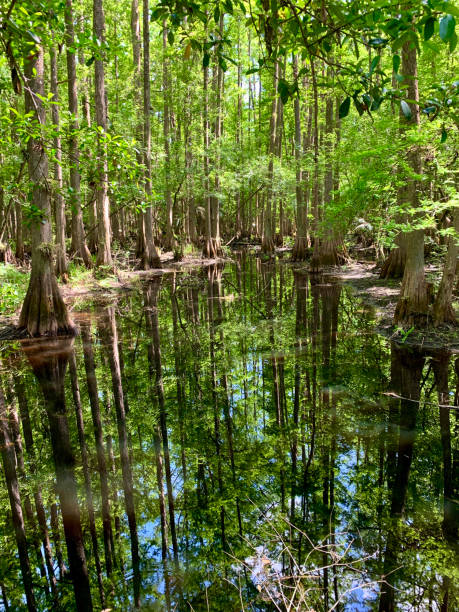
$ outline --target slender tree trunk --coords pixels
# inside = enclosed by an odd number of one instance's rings
[[[310,269],[310,271],[315,273],[319,271],[320,239],[319,235],[320,213],[319,174],[319,111],[318,96],[317,79],[315,62],[311,60],[311,68],[313,95],[313,173],[312,204],[313,226],[313,254]]]
[[[68,108],[71,115],[68,140],[70,163],[69,173],[71,191],[69,201],[72,212],[72,249],[88,268],[92,266],[92,261],[89,250],[86,244],[81,204],[80,181],[80,174],[79,165],[80,159],[78,139],[79,122],[78,117],[78,101],[76,67],[76,54],[73,49],[75,44],[74,23],[72,0],[66,0],[65,20],[66,34],[66,51],[68,94]]]
[[[306,226],[307,222],[306,215],[306,208],[303,199],[304,195],[303,191],[304,187],[303,183],[302,160],[303,155],[300,113],[300,100],[298,95],[294,100],[295,139],[296,188],[296,235],[292,255],[293,261],[302,261],[307,257],[308,241],[306,234]],[[298,80],[298,56],[294,54],[293,63],[293,77]]]
[[[133,66],[134,72],[133,81],[134,85],[133,90],[133,95],[136,113],[138,118],[136,128],[136,135],[137,145],[136,159],[138,164],[142,163],[143,159],[140,147],[143,140],[142,103],[141,88],[142,90],[141,67],[141,40],[139,10],[139,0],[132,0],[131,7],[131,35],[133,58]],[[136,257],[143,260],[145,245],[145,226],[144,213],[140,210],[137,214],[137,228],[136,251]]]
[[[107,114],[103,52],[98,50],[94,64],[95,68],[95,101],[96,121],[99,129],[98,136],[97,163],[96,194],[98,225],[97,238],[98,242],[97,265],[112,265],[111,245],[110,244],[111,238],[108,191],[108,173],[107,146],[105,140],[105,135],[107,131]],[[94,35],[101,45],[105,42],[105,20],[103,6],[103,0],[93,0],[93,25]]]
[[[164,138],[165,190],[166,216],[166,224],[165,247],[168,250],[174,250],[174,235],[173,224],[174,218],[173,203],[171,195],[170,178],[170,164],[171,160],[170,151],[170,96],[169,89],[170,87],[168,69],[167,48],[167,37],[168,33],[166,21],[163,24],[163,81],[162,85],[163,89],[163,134]]]
[[[149,29],[150,25],[149,0],[143,0],[143,62],[144,122],[144,155],[145,177],[145,191],[147,202],[144,218],[145,237],[145,241],[143,257],[143,265],[144,269],[160,266],[160,256],[154,242],[153,233],[152,193],[151,180],[151,141],[150,108],[151,103],[150,96],[150,34]]]
[[[60,332],[73,333],[74,327],[58,287],[53,267],[53,251],[51,225],[51,210],[48,177],[48,160],[43,140],[32,136],[28,139],[27,146],[29,176],[32,190],[32,203],[39,212],[40,218],[35,220],[32,226],[32,267],[28,290],[22,308],[19,320],[19,328],[25,328],[31,336],[55,335]],[[25,111],[30,113],[39,126],[45,124],[45,112],[43,104],[44,93],[44,66],[43,49],[38,45],[35,50],[25,58],[25,76],[27,84],[25,88]]]
[[[51,108],[52,116],[55,132],[53,139],[56,160],[55,169],[55,175],[56,189],[54,195],[55,211],[56,233],[56,247],[55,270],[56,274],[63,282],[67,282],[68,278],[68,266],[66,254],[65,231],[65,204],[63,194],[62,158],[61,139],[59,133],[59,111],[58,78],[57,53],[55,48],[50,49],[50,60],[51,76],[50,81],[53,98]]]
[[[448,248],[444,265],[442,278],[440,284],[433,308],[433,317],[435,326],[444,323],[456,323],[456,316],[452,304],[452,296],[455,283],[457,260],[459,252],[459,247],[457,234],[459,234],[459,208],[453,209],[453,227],[456,235],[449,236],[448,243]]]
[[[262,239],[262,252],[271,256],[275,251],[272,229],[272,219],[274,180],[274,157],[276,153],[276,132],[278,116],[278,104],[279,100],[277,94],[277,90],[279,75],[279,63],[276,58],[274,68],[270,122],[268,155],[269,155],[267,180],[268,184],[267,188],[266,201],[263,218]]]
[[[428,312],[428,300],[424,269],[424,229],[415,229],[405,234],[404,241],[406,252],[406,262],[399,300],[397,304],[394,319],[396,323],[409,326],[416,326],[425,324]],[[419,97],[417,71],[417,55],[416,46],[409,40],[402,47],[402,72],[407,83],[407,98],[411,113],[411,117],[407,119],[401,116],[402,125],[406,124],[406,128],[418,130],[420,123]],[[413,207],[417,206],[419,202],[418,189],[418,181],[412,177],[407,177],[403,204]],[[420,150],[417,145],[412,145],[407,152],[407,162],[412,172],[418,175],[422,173],[422,163]],[[416,223],[416,217],[412,220]]]

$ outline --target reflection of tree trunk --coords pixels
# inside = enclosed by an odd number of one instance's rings
[[[59,529],[59,521],[58,508],[57,503],[52,503],[50,509],[50,522],[53,542],[56,553],[56,557],[59,569],[59,574],[61,581],[66,574],[66,570],[63,557]]]
[[[133,575],[134,607],[140,607],[140,589],[141,583],[139,549],[134,499],[132,472],[129,457],[129,450],[124,397],[122,386],[118,344],[118,337],[114,309],[111,307],[106,310],[105,324],[101,328],[101,334],[106,344],[110,366],[118,432],[120,457],[123,479],[123,485],[125,501],[125,507],[128,520],[130,534]]]
[[[95,370],[95,365],[90,328],[85,324],[81,324],[81,332],[85,367],[88,391],[90,403],[96,450],[101,492],[101,507],[103,530],[105,561],[107,575],[110,576],[112,569],[112,559],[114,552],[112,549],[112,528],[110,514],[109,489],[107,468],[103,438],[103,430],[100,412],[99,394]]]
[[[402,399],[400,400],[399,437],[396,463],[392,462],[394,469],[394,476],[388,478],[391,489],[391,517],[384,556],[384,563],[383,574],[385,579],[393,582],[396,575],[397,565],[397,551],[400,545],[399,538],[399,519],[404,511],[416,432],[415,428],[420,396],[420,383],[425,359],[422,354],[392,343],[391,348],[393,363],[392,373],[398,372],[395,384],[400,384],[399,393]],[[379,612],[395,612],[395,591],[391,583],[382,585],[379,603]],[[392,459],[388,455],[388,462]],[[390,462],[387,469],[391,469]]]
[[[221,269],[217,266],[211,266],[208,270],[208,302],[209,324],[209,333],[210,341],[209,345],[210,357],[211,379],[214,430],[213,433],[215,444],[215,452],[217,459],[217,476],[219,492],[220,497],[223,498],[224,492],[222,469],[221,445],[222,445],[220,429],[220,414],[218,396],[218,388],[216,358],[215,322],[214,313],[214,299],[219,293],[218,285],[221,278]],[[223,550],[227,550],[225,518],[225,509],[223,505],[220,505],[220,521],[221,537]]]
[[[459,521],[459,516],[454,492],[450,418],[449,399],[449,393],[448,376],[451,353],[444,351],[436,351],[432,362],[439,403],[439,411],[440,431],[442,448],[443,468],[443,489],[444,495],[443,510],[444,514],[443,523],[443,532],[446,538],[453,543],[457,541],[457,537]]]
[[[9,419],[10,433],[15,449],[17,475],[20,482],[25,482],[26,476],[24,460],[23,448],[17,411],[12,393],[12,388],[10,383],[6,393],[6,401],[9,408]],[[38,566],[46,594],[49,595],[49,591],[45,566],[38,536],[36,529],[36,523],[32,505],[28,489],[25,489],[23,496],[23,508],[27,523],[29,528],[32,533],[32,541],[36,556]],[[53,588],[53,595],[56,596],[56,592]]]
[[[14,444],[10,436],[9,427],[9,418],[3,393],[0,387],[0,444],[2,459],[9,498],[16,540],[21,571],[28,610],[33,612],[37,609],[33,590],[32,577],[27,548],[27,543],[19,487],[16,470],[16,459],[15,455]]]
[[[20,375],[13,375],[14,385],[14,390],[17,398],[20,414],[26,450],[29,459],[30,471],[32,475],[36,475],[36,462],[32,430],[31,426],[28,403],[23,382]],[[40,486],[36,485],[33,492],[37,515],[45,557],[46,566],[55,602],[57,597],[56,580],[54,572],[52,553],[45,513]]]
[[[72,581],[74,589],[76,607],[78,611],[92,611],[92,602],[84,548],[74,469],[75,465],[75,458],[70,439],[70,435],[66,412],[64,378],[69,354],[73,341],[69,339],[52,341],[23,343],[23,347],[43,392],[50,430],[50,434],[56,473],[56,486],[60,502]]]
[[[102,576],[100,560],[98,549],[97,531],[96,530],[93,499],[88,457],[88,451],[85,439],[83,413],[81,403],[76,361],[75,352],[73,351],[70,356],[70,361],[69,366],[74,403],[76,420],[82,463],[86,497],[86,504],[88,515],[88,519],[96,570],[97,576],[100,599],[102,608],[105,608],[105,599],[102,580]]]
[[[167,419],[164,394],[159,327],[158,312],[157,302],[161,279],[157,278],[151,281],[145,291],[145,305],[148,310],[147,315],[148,330],[151,335],[152,340],[151,351],[149,355],[153,360],[149,365],[154,368],[155,376],[155,387],[159,410],[159,418],[164,458],[164,462],[170,523],[171,536],[175,562],[178,564],[178,549],[175,520],[174,498],[173,494],[170,461],[167,425]]]

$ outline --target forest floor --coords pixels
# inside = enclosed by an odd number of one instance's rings
[[[459,327],[447,324],[437,327],[429,326],[422,330],[406,329],[394,325],[393,318],[400,290],[401,279],[380,279],[379,274],[380,268],[373,262],[352,261],[344,266],[327,270],[324,274],[350,287],[354,294],[365,304],[373,308],[377,322],[377,330],[386,337],[404,344],[428,350],[435,350],[441,348],[450,350],[454,353],[459,353]],[[426,268],[426,275],[427,281],[432,283],[440,277],[440,268],[434,263],[427,263]],[[457,302],[453,304],[458,315],[459,315]]]

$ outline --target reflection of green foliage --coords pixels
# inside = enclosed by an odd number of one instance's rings
[[[385,339],[375,333],[373,315],[346,288],[312,280],[288,267],[262,264],[254,258],[242,258],[237,265],[225,267],[220,277],[215,270],[179,273],[163,277],[157,305],[159,326],[165,406],[181,564],[179,580],[174,581],[194,610],[214,610],[240,609],[237,563],[252,555],[254,546],[264,545],[273,557],[282,559],[281,539],[288,542],[289,550],[304,562],[311,547],[286,527],[286,516],[316,544],[325,541],[332,530],[345,534],[339,544],[352,542],[349,554],[354,560],[370,555],[359,567],[371,578],[380,578],[389,534],[397,529],[396,605],[408,603],[420,583],[438,600],[442,591],[443,577],[450,577],[450,598],[456,597],[457,570],[451,560],[451,548],[442,536],[442,450],[432,372],[428,373],[422,393],[406,499],[405,519],[397,521],[390,516],[392,490],[387,486],[391,403],[394,399],[381,394],[390,388],[390,348]],[[154,438],[160,410],[147,354],[152,341],[145,325],[144,287],[140,284],[117,300],[117,325],[123,365],[123,377],[142,564],[143,599],[165,605]],[[130,572],[130,547],[124,507],[116,422],[107,347],[101,341],[99,322],[104,309],[95,308],[92,337],[105,440],[112,440],[116,470],[111,476],[112,515],[121,517],[121,536],[115,548]],[[45,499],[53,499],[53,466],[44,410],[38,387],[27,367],[20,366],[31,404],[35,444],[41,451],[38,475],[21,483],[22,491],[41,481]],[[96,509],[100,507],[100,493],[81,340],[75,339],[77,370],[91,464],[91,477]],[[77,451],[76,476],[80,487],[83,524],[86,516],[78,438],[73,417],[71,384],[65,380],[72,445]],[[131,584],[118,567],[113,574],[114,595],[110,595],[112,609],[127,610]],[[248,576],[240,582],[244,606],[259,597]],[[6,585],[19,597],[17,560],[6,571]],[[0,551],[14,551],[15,541],[6,531],[6,518],[0,530]],[[347,589],[356,576],[342,567],[336,575],[340,592]],[[308,569],[323,567],[323,555],[315,552],[306,560]],[[64,585],[63,600],[72,609],[71,585]],[[320,610],[322,593],[319,588],[310,603]],[[4,488],[0,492],[0,507],[6,510],[9,504]],[[102,522],[97,510],[96,523],[102,552]],[[89,560],[91,583],[96,586],[93,561]],[[172,601],[179,601],[178,587],[171,586]],[[282,415],[278,413],[276,389],[282,400]],[[294,443],[297,449],[295,474],[292,463]],[[241,516],[242,538],[239,532],[238,507]],[[305,476],[313,441],[314,450]],[[291,495],[295,512],[291,515]]]

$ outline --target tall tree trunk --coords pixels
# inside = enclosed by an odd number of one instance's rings
[[[174,218],[173,203],[171,195],[170,178],[170,134],[170,98],[169,87],[170,87],[168,70],[167,47],[167,37],[168,33],[166,21],[163,21],[163,28],[163,81],[162,85],[163,89],[163,134],[164,138],[165,190],[166,216],[166,224],[165,247],[168,250],[174,250],[174,235],[173,224]]]
[[[424,269],[424,229],[415,229],[406,233],[403,239],[406,250],[406,262],[399,300],[396,307],[394,322],[408,326],[414,326],[426,324],[428,311],[428,300]],[[417,70],[417,53],[415,44],[410,40],[403,45],[402,52],[402,72],[407,83],[406,95],[412,116],[408,119],[401,113],[401,122],[408,129],[418,130],[420,123],[420,115]],[[407,177],[403,204],[414,208],[419,204],[418,187],[418,181],[412,177]],[[417,175],[421,174],[422,170],[421,152],[417,145],[412,145],[405,156],[411,172]],[[416,217],[412,220],[416,223]]]
[[[74,50],[75,42],[73,9],[71,0],[66,0],[65,20],[66,36],[66,51],[68,94],[68,108],[71,115],[68,140],[70,163],[69,171],[71,192],[69,201],[72,212],[72,249],[88,268],[92,266],[92,261],[89,250],[86,244],[81,204],[80,177],[79,163],[80,159],[78,140],[79,123],[78,118],[78,101],[76,67],[76,54]]]
[[[301,261],[306,258],[308,246],[308,240],[306,234],[306,226],[307,222],[306,215],[306,207],[303,201],[304,195],[303,191],[304,187],[303,183],[302,160],[303,155],[300,113],[300,100],[298,95],[294,100],[295,139],[295,154],[296,176],[296,235],[292,255],[293,261]],[[293,63],[293,73],[294,79],[298,79],[298,56],[294,54]]]
[[[98,242],[97,265],[112,265],[111,245],[110,244],[111,238],[108,191],[108,171],[107,148],[105,137],[107,130],[107,114],[104,67],[102,45],[105,41],[105,20],[103,6],[103,0],[93,0],[93,24],[94,36],[100,44],[99,49],[96,53],[95,66],[95,101],[96,121],[99,129],[98,136],[97,162],[96,195],[98,226],[97,236]]]
[[[56,160],[55,167],[55,175],[56,189],[54,195],[56,232],[56,251],[55,270],[56,274],[63,282],[67,282],[68,278],[68,266],[66,254],[65,231],[65,204],[63,194],[62,152],[61,145],[61,139],[59,133],[59,107],[58,84],[58,75],[57,52],[55,48],[50,49],[50,65],[51,73],[50,77],[51,92],[53,95],[51,110],[55,133],[53,139]]]
[[[19,320],[19,328],[26,328],[31,336],[55,335],[60,332],[73,333],[74,327],[58,287],[53,267],[53,251],[51,225],[51,210],[48,177],[48,159],[42,138],[31,135],[27,143],[29,177],[32,189],[32,203],[40,214],[32,225],[32,267],[28,290],[22,308]],[[27,85],[25,89],[25,109],[39,126],[43,126],[45,122],[45,111],[42,100],[44,99],[44,65],[43,50],[41,46],[37,46],[25,59],[25,76]]]
[[[141,89],[142,88],[141,69],[141,40],[139,10],[139,0],[132,0],[131,7],[131,35],[133,58],[133,68],[134,72],[133,81],[133,94],[136,116],[137,114],[136,137],[137,145],[136,158],[138,165],[143,162],[140,146],[143,141],[143,133]],[[144,213],[140,210],[137,215],[136,257],[142,260],[144,254],[145,244],[145,228]]]
[[[448,243],[448,248],[444,265],[442,277],[433,308],[433,317],[435,326],[444,323],[456,323],[456,316],[452,304],[452,296],[455,282],[457,261],[459,250],[458,238],[459,230],[459,208],[453,208],[453,227],[456,234],[449,236]]]
[[[262,237],[262,252],[272,256],[275,250],[272,229],[272,219],[274,180],[274,157],[276,153],[276,132],[278,116],[278,106],[279,100],[277,94],[277,90],[279,75],[279,63],[276,58],[274,66],[274,71],[272,93],[271,113],[270,117],[269,140],[268,156],[269,154],[268,168],[266,201],[263,218]]]
[[[143,265],[144,269],[160,266],[160,256],[154,242],[153,233],[152,193],[151,180],[151,154],[150,97],[150,37],[149,26],[150,28],[149,0],[143,0],[143,63],[144,121],[144,155],[145,177],[145,191],[147,202],[144,218],[145,237],[145,241],[143,257]]]
[[[313,235],[313,254],[310,269],[310,271],[315,273],[319,271],[320,240],[319,236],[320,214],[319,174],[319,107],[316,68],[314,60],[311,60],[311,70],[313,94],[313,157],[313,174],[312,179],[313,183],[312,194]]]

